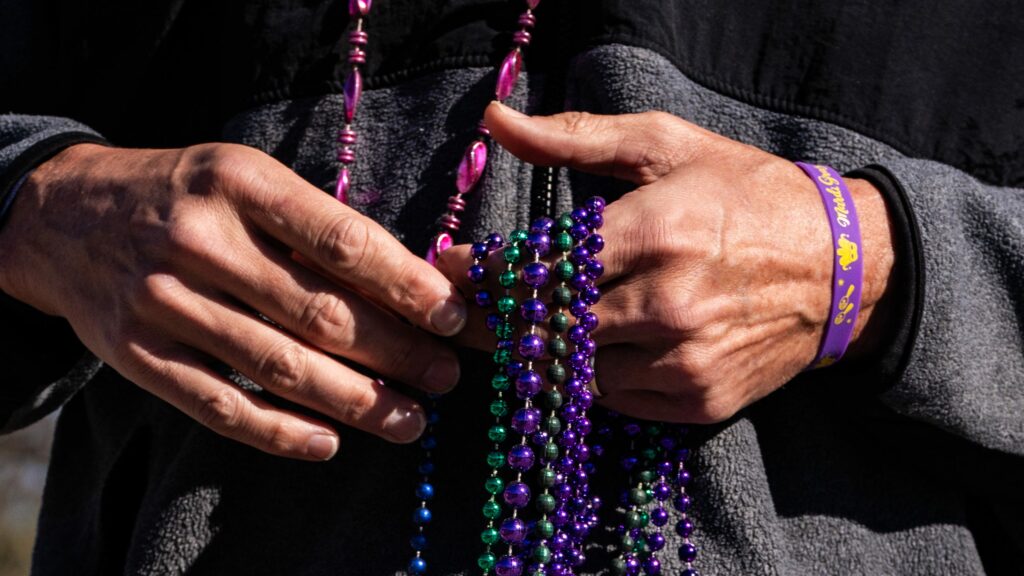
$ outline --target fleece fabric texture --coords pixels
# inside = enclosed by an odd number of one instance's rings
[[[722,424],[692,431],[697,568],[705,575],[907,574],[1022,574],[1024,563],[1024,403],[1024,290],[1024,190],[987,186],[942,164],[905,157],[882,143],[829,123],[771,112],[723,96],[691,81],[663,57],[643,49],[612,45],[585,51],[570,68],[565,108],[612,114],[660,109],[784,157],[829,163],[844,171],[878,163],[896,176],[919,224],[922,312],[914,339],[908,340],[906,370],[889,382],[848,382],[842,365],[803,376]],[[280,460],[220,438],[103,367],[66,405],[59,421],[32,574],[353,574],[403,574],[410,552],[407,545],[419,448],[399,446],[342,427],[340,455],[324,465]],[[492,70],[470,69],[436,73],[365,93],[358,121],[362,154],[355,168],[352,205],[379,221],[417,253],[425,249],[437,211],[449,194],[454,168],[493,87]],[[462,385],[443,401],[428,560],[433,574],[474,574],[484,492],[489,365],[484,355],[465,353]],[[238,116],[225,127],[225,138],[262,148],[326,191],[333,187],[333,133],[341,122],[339,95],[265,105]],[[534,169],[496,149],[482,191],[471,196],[462,241],[527,223]],[[595,192],[613,198],[628,189],[608,180],[561,171],[558,210]],[[519,85],[510,105],[535,111],[549,80],[535,74]],[[612,454],[596,487],[612,509],[617,501]],[[607,533],[591,553],[587,573],[602,573],[607,566]],[[47,411],[20,407],[18,426]],[[665,553],[665,574],[682,570],[673,553]],[[678,544],[669,524],[667,551]]]

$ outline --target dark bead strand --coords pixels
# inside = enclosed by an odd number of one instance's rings
[[[496,398],[491,404],[490,411],[495,420],[488,432],[488,438],[493,444],[492,451],[486,459],[491,471],[483,486],[489,496],[482,509],[487,524],[481,534],[481,539],[486,549],[478,558],[478,566],[486,575],[497,565],[497,559],[491,548],[499,541],[500,534],[494,523],[501,515],[503,510],[497,496],[505,490],[505,483],[500,471],[505,465],[505,457],[502,446],[507,437],[507,430],[503,422],[507,411],[507,405],[504,397],[512,382],[519,374],[521,366],[511,358],[511,347],[507,344],[514,341],[514,326],[511,320],[515,305],[510,286],[506,287],[504,295],[495,303],[492,295],[484,288],[478,289],[475,298],[478,305],[488,309],[494,302],[499,312],[489,315],[489,324],[493,323],[497,339],[497,343],[493,360],[497,367],[492,383]],[[476,243],[470,248],[475,261],[468,273],[471,280],[478,284],[484,281],[486,274],[482,264],[492,252],[499,250],[504,244],[504,239],[499,234],[493,234],[484,242]],[[506,262],[506,270],[511,271],[512,263]],[[506,249],[510,249],[515,245],[509,244]]]
[[[557,519],[557,514],[553,516],[558,501],[553,491],[565,484],[565,475],[557,470],[555,465],[562,453],[556,441],[557,435],[563,428],[558,411],[564,400],[556,386],[563,381],[565,373],[559,356],[551,353],[550,340],[547,348],[554,362],[547,372],[548,391],[542,393],[538,396],[547,412],[532,438],[532,443],[540,449],[540,460],[543,466],[537,476],[538,494],[536,507],[541,517],[533,524],[533,544],[522,554],[524,562],[528,562],[530,576],[543,576],[560,573],[559,564],[553,561],[559,556],[556,537],[559,533],[553,521]],[[555,222],[549,218],[543,216],[532,223],[530,229],[530,244],[536,252],[535,259],[523,268],[523,281],[531,290],[533,314],[530,329],[534,332],[536,326],[532,321],[538,320],[542,309],[546,312],[547,307],[538,300],[539,290],[551,280],[551,273],[547,266],[540,262],[540,253],[550,251],[551,244],[550,235]],[[548,322],[561,312],[561,306],[553,305],[555,310]]]
[[[612,562],[612,574],[618,576],[637,576],[640,572],[641,563],[636,553],[637,541],[641,536],[645,513],[642,502],[633,495],[645,494],[644,475],[640,465],[637,449],[638,438],[641,432],[639,425],[632,419],[620,419],[621,430],[627,439],[628,447],[621,460],[621,466],[626,471],[628,479],[627,485],[619,499],[625,509],[622,522],[616,531],[620,538],[618,545],[619,555]]]
[[[568,576],[573,574],[573,561],[576,557],[578,545],[572,530],[578,519],[570,506],[577,494],[575,469],[577,464],[573,457],[573,444],[567,441],[576,438],[575,424],[578,411],[576,400],[577,389],[569,386],[575,375],[571,366],[563,363],[568,353],[568,345],[560,335],[568,330],[569,322],[563,311],[570,301],[572,292],[568,282],[569,275],[564,268],[574,241],[566,242],[568,226],[563,216],[554,222],[555,235],[552,241],[553,248],[562,253],[561,259],[553,268],[554,276],[559,283],[552,295],[552,305],[559,312],[552,316],[554,334],[548,344],[549,351],[553,357],[560,359],[559,365],[564,371],[554,375],[564,393],[562,406],[552,424],[557,423],[557,430],[551,430],[551,440],[559,449],[561,455],[555,464],[558,475],[557,482],[553,489],[556,496],[557,507],[554,513],[555,534],[552,540],[553,561],[548,568],[548,576]]]
[[[647,447],[642,451],[643,467],[644,494],[631,494],[631,499],[643,499],[645,524],[642,535],[642,547],[636,551],[640,554],[641,570],[646,576],[658,576],[661,572],[661,563],[658,552],[664,547],[664,538],[660,530],[664,523],[654,518],[658,505],[657,493],[672,492],[665,480],[667,475],[671,474],[671,463],[665,459],[665,450],[661,445],[663,425],[650,422],[644,424]]]
[[[657,478],[650,492],[651,501],[649,509],[650,526],[651,530],[646,539],[647,548],[650,552],[649,557],[645,559],[642,567],[644,572],[648,576],[658,576],[661,572],[662,563],[658,555],[665,547],[665,540],[662,530],[669,520],[669,513],[664,507],[664,503],[673,494],[668,478],[672,470],[672,462],[667,458],[671,455],[669,445],[674,446],[675,442],[669,434],[652,437],[652,443],[658,444],[661,449],[658,454],[658,461],[655,468]]]
[[[688,432],[685,426],[675,426],[675,441],[672,446],[674,453],[675,478],[673,484],[676,491],[676,495],[673,501],[673,505],[679,514],[680,519],[676,526],[677,533],[683,540],[679,548],[679,559],[686,564],[686,569],[682,572],[682,576],[701,576],[693,566],[697,555],[697,548],[691,539],[695,526],[689,515],[693,500],[687,492],[687,488],[691,480],[691,474],[686,465],[690,452],[683,444],[683,440]]]

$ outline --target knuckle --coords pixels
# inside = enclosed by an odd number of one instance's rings
[[[361,217],[347,214],[331,223],[322,237],[319,247],[323,260],[336,270],[343,273],[351,272],[370,265],[374,260],[374,246],[371,240],[371,231],[369,226]]]
[[[679,262],[682,257],[686,256],[688,246],[683,235],[669,218],[663,215],[650,215],[644,228],[641,240],[643,249],[653,257],[665,262]]]
[[[426,347],[419,345],[411,339],[405,338],[395,338],[392,342],[392,349],[390,353],[390,358],[397,373],[403,375],[406,381],[417,379],[422,376],[424,371],[428,365],[428,360],[422,352],[427,352]]]
[[[185,213],[180,215],[168,224],[166,240],[171,253],[191,257],[202,257],[215,254],[217,250],[213,245],[216,235],[212,233],[213,229],[204,217],[198,214]]]
[[[590,113],[577,111],[562,113],[562,128],[565,133],[571,136],[578,136],[586,134],[592,131],[594,122],[596,117]]]
[[[348,349],[355,345],[352,322],[352,315],[338,298],[330,294],[321,292],[312,296],[304,308],[300,322],[300,327],[311,341],[318,343],[329,343],[342,349]]]
[[[697,324],[694,317],[693,308],[675,294],[664,288],[664,293],[655,296],[655,300],[647,317],[657,319],[657,331],[660,338],[674,345],[678,345],[692,337],[697,330]]]
[[[395,276],[395,281],[389,284],[389,301],[399,310],[413,314],[418,318],[424,318],[428,313],[428,303],[435,303],[436,299],[431,288],[427,285],[414,269],[413,265],[406,265],[401,267]]]
[[[286,395],[299,393],[305,384],[309,368],[309,353],[305,348],[295,342],[287,342],[271,349],[257,365],[256,372],[259,384],[275,393]]]
[[[253,182],[255,171],[251,170],[253,163],[263,156],[262,152],[247,146],[235,144],[204,144],[191,147],[188,151],[190,164],[195,167],[190,184],[190,191],[201,192],[230,193],[237,190],[245,189]]]
[[[264,450],[273,454],[288,454],[294,452],[296,448],[293,435],[290,431],[288,426],[281,422],[276,422],[269,427],[264,436]]]
[[[130,290],[130,300],[135,310],[154,312],[161,312],[176,308],[183,294],[184,288],[180,281],[171,274],[161,273],[153,273],[143,276]]]
[[[337,416],[340,421],[347,424],[354,425],[364,421],[375,405],[376,397],[372,387],[368,385],[354,385],[347,395],[346,401],[337,408]]]
[[[715,363],[709,354],[703,352],[694,345],[680,346],[675,363],[679,374],[692,390],[700,393],[702,397],[714,389],[713,378]]]
[[[240,393],[236,390],[228,388],[211,394],[198,397],[196,401],[195,415],[198,422],[207,427],[222,434],[228,434],[241,430],[244,419],[244,404]]]

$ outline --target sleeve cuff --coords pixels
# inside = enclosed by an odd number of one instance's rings
[[[69,146],[82,143],[92,143],[110,145],[107,141],[98,135],[87,132],[71,131],[59,133],[36,142],[12,160],[5,170],[0,175],[0,198],[5,198],[10,193],[21,178],[39,165]]]
[[[878,391],[886,390],[900,380],[907,367],[921,321],[925,285],[922,240],[917,221],[904,188],[888,169],[878,165],[871,165],[846,173],[845,177],[866,179],[881,192],[887,204],[893,227],[893,236],[897,258],[897,268],[892,279],[895,292],[893,306],[893,329],[887,341],[880,347],[878,352],[858,363],[854,376],[861,382],[874,382]]]

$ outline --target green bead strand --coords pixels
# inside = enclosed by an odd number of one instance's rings
[[[500,538],[500,534],[498,530],[492,527],[487,527],[481,534],[480,538],[483,543],[489,546],[495,544]]]
[[[572,237],[566,232],[560,232],[554,236],[553,243],[556,250],[560,252],[567,252],[572,249],[573,243]]]
[[[504,339],[511,339],[515,332],[515,328],[513,324],[508,322],[503,322],[496,328],[496,334],[499,338]]]
[[[521,261],[522,256],[521,249],[517,246],[510,246],[505,249],[503,255],[505,261],[510,264],[515,264]]]
[[[493,359],[494,363],[502,366],[506,365],[510,362],[512,358],[512,354],[511,350],[496,350],[494,354]]]
[[[504,490],[505,486],[504,482],[501,477],[496,476],[492,476],[486,480],[484,486],[486,491],[492,495],[496,495],[500,493]]]
[[[495,425],[490,428],[488,432],[488,438],[492,441],[496,443],[504,442],[507,437],[507,430],[504,426],[500,425]]]
[[[496,417],[501,417],[505,416],[508,412],[508,406],[507,402],[501,399],[498,399],[491,402],[489,410],[492,415]]]
[[[493,469],[497,470],[501,468],[505,465],[506,461],[506,457],[502,452],[498,451],[493,451],[488,454],[486,459],[488,466]]]
[[[555,530],[554,524],[545,518],[544,519],[538,520],[535,526],[537,534],[542,538],[547,539],[553,537]]]
[[[555,275],[562,280],[567,281],[571,279],[576,272],[576,267],[570,262],[566,260],[560,260],[555,264],[554,269]]]
[[[484,517],[491,520],[495,520],[501,516],[501,507],[496,501],[490,500],[483,506],[482,510]]]
[[[549,494],[541,494],[537,497],[536,504],[536,508],[541,512],[545,514],[552,512],[556,506],[556,501],[553,495]]]
[[[516,307],[516,302],[514,298],[510,296],[504,296],[499,298],[497,302],[497,309],[503,314],[509,314],[513,312]]]
[[[497,559],[493,553],[488,552],[483,554],[478,558],[477,563],[478,567],[486,572],[492,570],[496,563]]]
[[[550,562],[551,558],[551,552],[547,547],[543,545],[539,545],[534,549],[533,554],[533,560],[539,563],[544,564]]]
[[[498,374],[493,377],[491,381],[491,385],[494,390],[500,391],[504,391],[509,389],[511,383],[510,379],[507,375],[503,374]]]
[[[498,279],[499,285],[507,289],[515,287],[517,279],[517,275],[514,271],[510,270],[506,270],[500,274]]]

